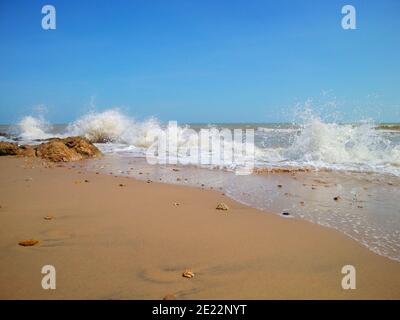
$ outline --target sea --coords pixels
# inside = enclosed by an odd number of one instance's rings
[[[193,187],[212,189],[242,203],[266,212],[281,215],[283,219],[303,219],[342,232],[378,254],[400,262],[400,123],[376,123],[370,120],[363,120],[347,123],[324,120],[310,110],[306,110],[297,122],[289,123],[196,123],[178,124],[176,146],[185,150],[198,144],[198,140],[193,140],[190,133],[199,132],[203,129],[229,130],[230,131],[251,129],[254,134],[254,171],[250,174],[237,174],[235,165],[207,165],[195,161],[183,163],[179,161],[180,152],[176,163],[149,163],[146,153],[154,143],[154,131],[166,129],[167,123],[153,118],[137,121],[117,109],[111,109],[100,112],[90,112],[68,124],[51,124],[41,116],[25,116],[16,124],[0,125],[0,141],[8,141],[20,144],[38,144],[55,137],[82,136],[90,140],[103,152],[104,158],[83,161],[79,164],[88,170],[109,174]],[[201,148],[200,152],[211,152]]]

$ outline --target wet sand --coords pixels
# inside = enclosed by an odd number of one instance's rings
[[[231,200],[219,192],[175,185],[162,184],[87,172],[77,169],[47,165],[36,159],[1,157],[0,165],[0,299],[161,299],[169,293],[181,299],[400,299],[400,263],[379,256],[339,232],[295,218],[289,219],[250,208]],[[41,286],[41,268],[45,265],[54,265],[57,273],[57,290],[43,290]],[[341,268],[348,264],[354,265],[357,271],[357,290],[343,290]],[[36,239],[40,241],[35,247],[19,247],[18,242],[25,239]],[[182,277],[182,271],[191,268],[196,276],[190,279]],[[231,207],[227,212],[214,209],[221,201]],[[55,216],[52,220],[44,220],[47,215]]]

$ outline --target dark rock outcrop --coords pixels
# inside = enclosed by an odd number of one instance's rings
[[[17,155],[18,151],[18,146],[16,143],[4,142],[0,142],[0,156],[13,155]]]

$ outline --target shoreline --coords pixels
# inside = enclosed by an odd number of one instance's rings
[[[246,206],[223,195],[219,191],[155,182],[150,183],[132,178],[110,176],[56,164],[47,164],[41,159],[1,157],[0,207],[0,277],[0,299],[161,299],[170,293],[178,299],[400,299],[400,263],[378,255],[338,231],[299,219],[288,219]],[[42,277],[41,267],[48,264],[54,265],[57,271],[57,290],[43,290],[40,285]],[[343,290],[341,268],[348,264],[355,265],[357,272],[357,290]],[[39,240],[39,244],[33,247],[18,247],[18,241],[31,238]],[[196,276],[191,279],[182,278],[182,271],[191,268]],[[226,212],[220,212],[214,208],[221,202],[225,203],[231,208]],[[44,220],[44,215],[55,215],[51,221]]]

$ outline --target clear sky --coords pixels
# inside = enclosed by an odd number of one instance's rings
[[[39,106],[46,106],[48,121],[59,123],[68,122],[83,114],[94,105],[100,111],[114,106],[137,118],[155,116],[164,121],[171,120],[182,122],[268,122],[291,121],[294,106],[311,98],[315,105],[334,104],[343,121],[352,121],[364,118],[373,118],[377,121],[400,122],[400,0],[346,0],[285,0],[281,1],[255,0],[117,0],[113,1],[65,0],[38,1],[34,0],[0,0],[0,123],[13,123]],[[341,26],[341,7],[346,4],[353,4],[357,11],[357,30],[343,30]],[[44,31],[41,26],[42,8],[47,3],[56,7],[57,29]]]

